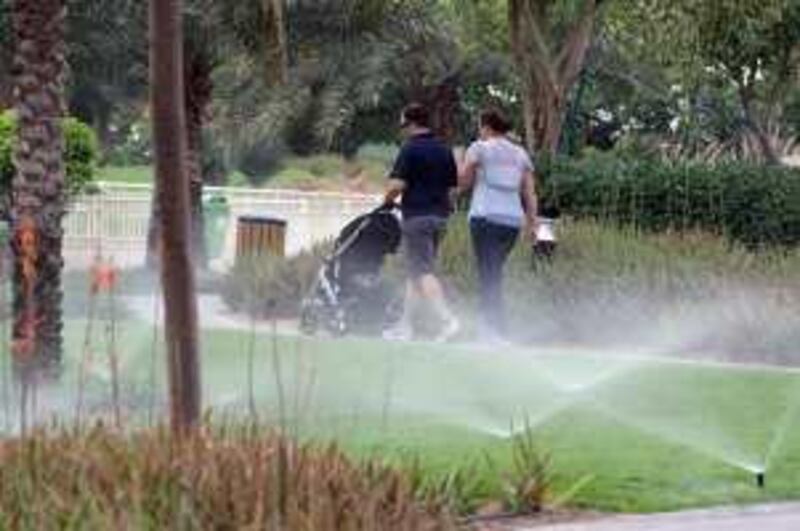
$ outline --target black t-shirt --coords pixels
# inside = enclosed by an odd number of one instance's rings
[[[450,205],[449,190],[457,186],[457,167],[452,153],[448,146],[431,133],[426,133],[410,137],[403,146],[395,162],[390,178],[404,181],[406,185],[401,202],[402,213],[405,218],[421,216],[436,216],[447,217],[450,213]]]

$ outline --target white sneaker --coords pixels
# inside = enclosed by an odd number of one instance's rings
[[[447,342],[452,339],[460,332],[461,328],[460,322],[456,318],[452,318],[446,322],[440,331],[438,335],[434,338],[434,342],[441,343]]]
[[[506,338],[498,334],[488,334],[486,335],[482,335],[479,340],[479,343],[488,347],[499,348],[510,348],[514,346],[513,342]]]

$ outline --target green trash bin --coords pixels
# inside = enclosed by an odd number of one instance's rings
[[[220,194],[215,194],[208,197],[204,202],[205,239],[207,256],[211,260],[217,259],[223,256],[226,237],[229,225],[230,209],[228,202],[225,196]]]

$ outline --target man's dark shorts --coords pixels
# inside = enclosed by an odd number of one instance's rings
[[[434,273],[439,244],[444,233],[447,219],[439,216],[416,216],[404,220],[402,229],[403,233],[404,249],[407,271],[410,278],[415,279],[425,275]]]

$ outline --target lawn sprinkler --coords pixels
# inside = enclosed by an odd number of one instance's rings
[[[765,472],[763,471],[759,471],[757,472],[756,473],[756,483],[758,487],[758,488],[763,489],[765,486]]]

